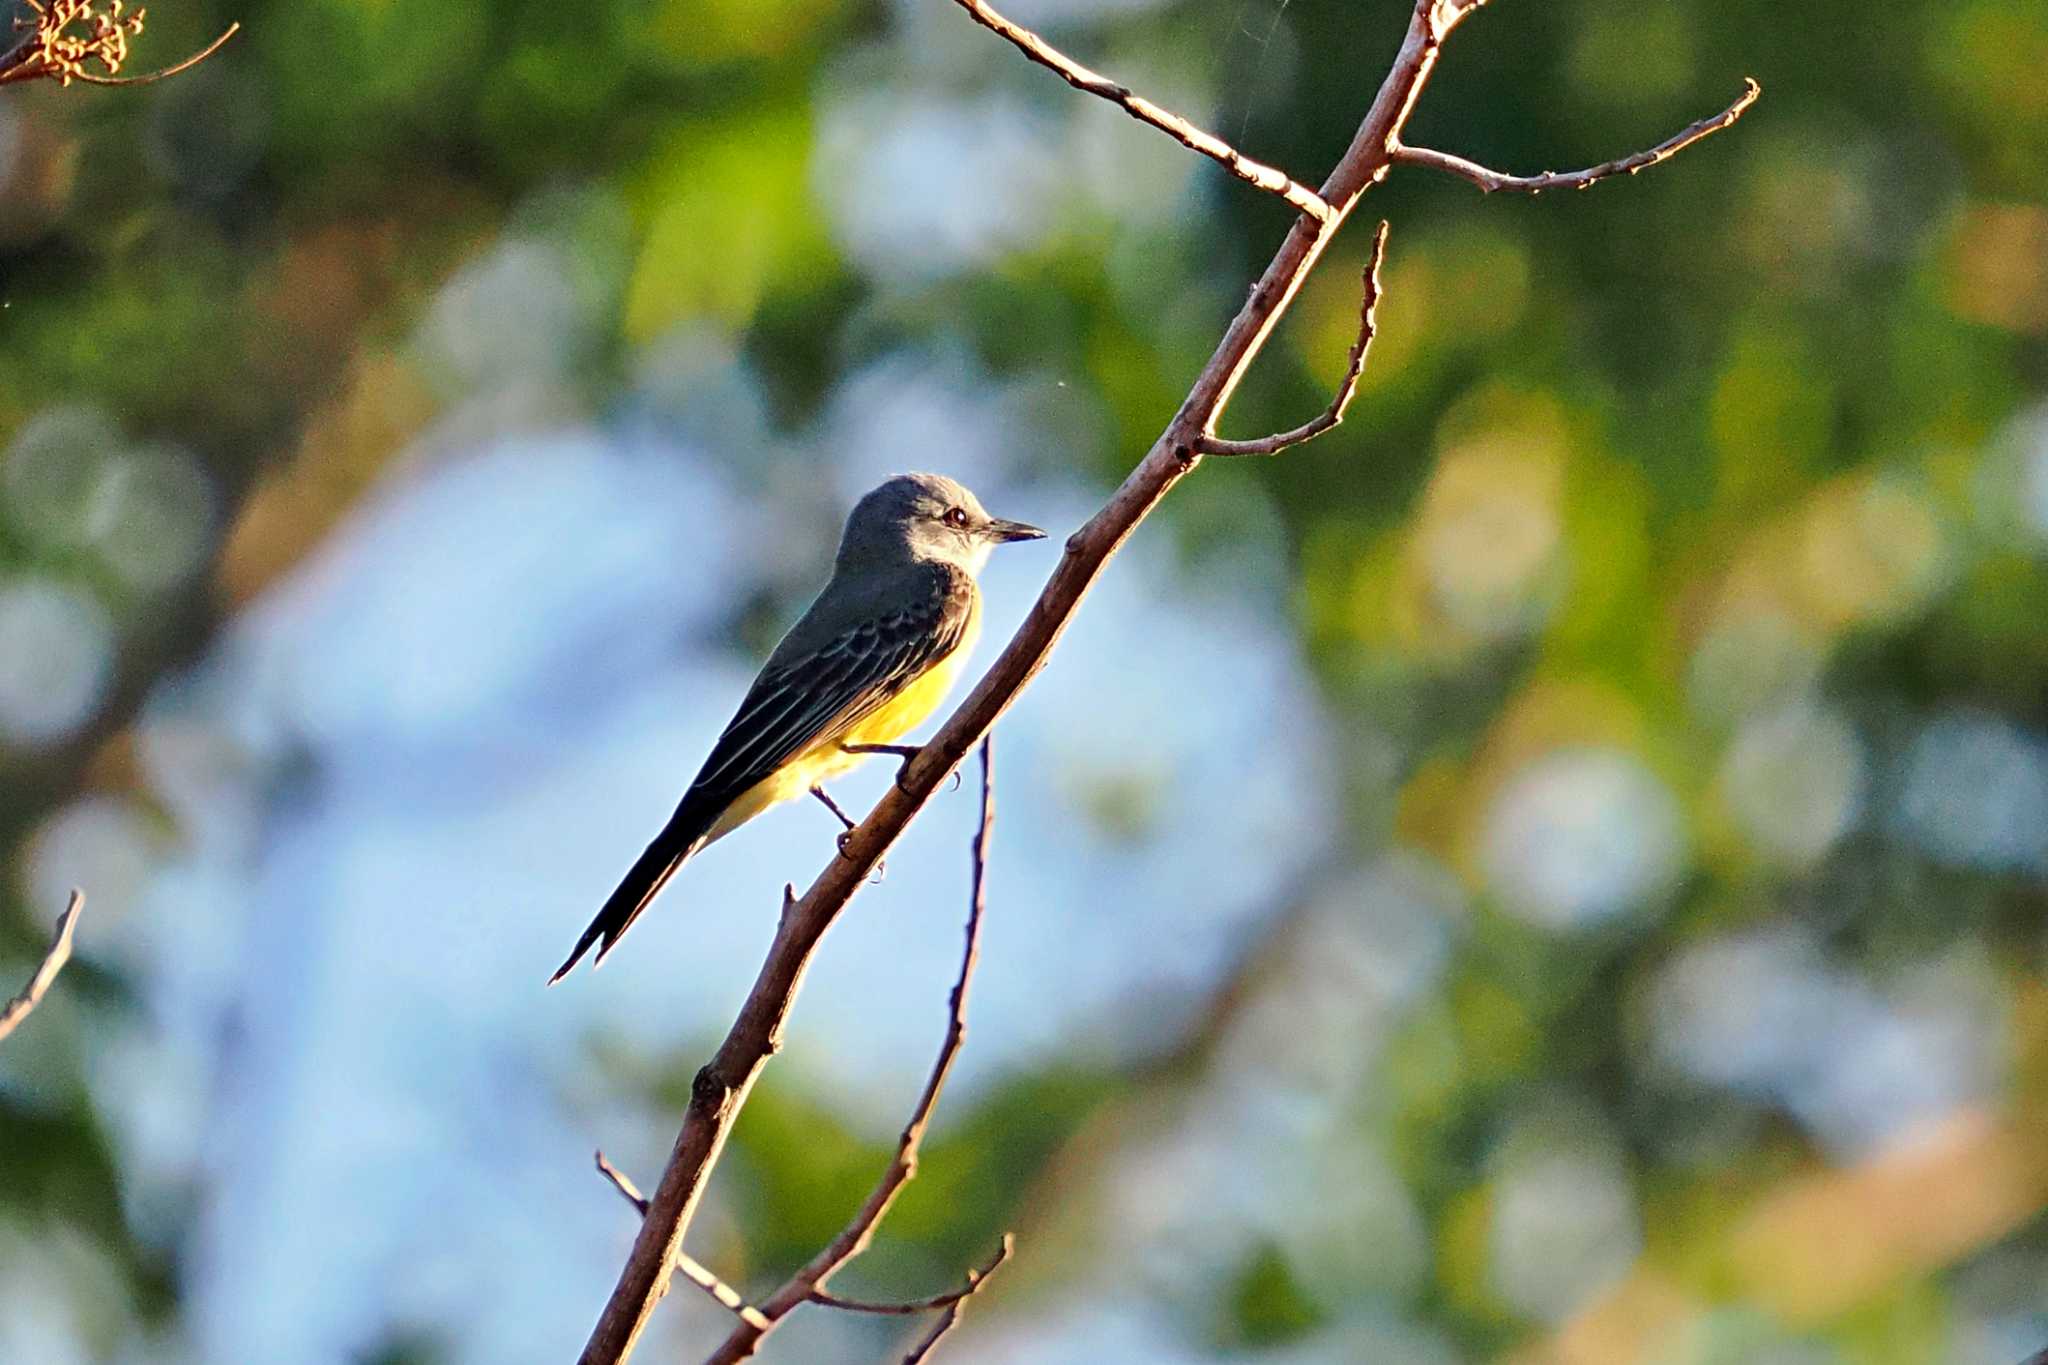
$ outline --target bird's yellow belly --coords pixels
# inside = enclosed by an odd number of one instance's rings
[[[705,843],[713,842],[774,805],[802,796],[851,770],[873,755],[846,752],[845,745],[891,744],[926,720],[944,699],[978,636],[980,614],[976,611],[956,648],[877,710],[841,736],[829,740],[794,759],[734,800],[708,832]]]

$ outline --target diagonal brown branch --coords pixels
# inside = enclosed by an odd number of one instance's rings
[[[1164,132],[1187,147],[1218,162],[1237,178],[1282,198],[1302,212],[1320,221],[1330,217],[1330,208],[1320,195],[1275,168],[1246,157],[1221,139],[1059,52],[1034,32],[1004,17],[982,0],[954,0],[978,22],[1011,43],[1033,61],[1052,70],[1074,88],[1116,104],[1134,118]]]
[[[42,961],[24,988],[0,1010],[0,1040],[6,1039],[37,1006],[71,956],[76,923],[84,904],[83,892],[73,889],[66,908],[57,919],[53,940]]]
[[[1330,211],[1298,216],[1167,427],[1102,509],[1068,538],[1061,561],[1019,628],[976,686],[897,779],[799,900],[787,905],[769,952],[734,1023],[716,1052],[697,1075],[681,1129],[625,1267],[580,1357],[582,1365],[616,1365],[627,1358],[663,1294],[709,1175],[760,1072],[780,1045],[782,1029],[821,938],[916,814],[1041,670],[1096,579],[1139,524],[1201,460],[1200,446],[1305,280],[1360,198],[1393,164],[1400,134],[1451,32],[1478,4],[1414,0],[1400,49],[1348,148],[1317,193]]]
[[[986,908],[986,868],[995,812],[992,766],[992,738],[984,736],[981,742],[981,821],[972,845],[972,880],[961,962],[950,996],[947,1030],[918,1101],[901,1132],[891,1162],[856,1215],[825,1247],[759,1306],[769,1325],[760,1328],[743,1321],[707,1360],[707,1365],[730,1365],[751,1356],[772,1327],[805,1301],[818,1301],[831,1277],[868,1247],[879,1224],[899,1194],[916,1173],[920,1148],[931,1118],[965,1038],[965,1015],[972,976],[978,961],[981,928]],[[936,1304],[951,1308],[961,1296],[940,1296]],[[1009,1253],[1007,1236],[1003,1250],[991,1264],[991,1270]],[[979,1279],[971,1279],[967,1293],[971,1293]]]
[[[1382,219],[1362,273],[1360,328],[1348,357],[1347,370],[1326,409],[1308,422],[1288,431],[1252,440],[1229,440],[1205,433],[1198,444],[1202,454],[1226,457],[1270,456],[1308,441],[1340,425],[1363,372],[1372,341],[1376,334],[1376,311],[1381,289],[1380,272],[1390,225]]]
[[[1561,188],[1583,190],[1604,179],[1624,175],[1635,175],[1672,157],[1697,142],[1734,125],[1760,96],[1761,87],[1753,78],[1745,78],[1745,92],[1719,114],[1698,121],[1652,148],[1584,170],[1569,172],[1547,172],[1529,177],[1503,174],[1458,156],[1430,149],[1398,145],[1393,158],[1398,162],[1434,169],[1462,178],[1488,193],[1500,191],[1534,194]]]

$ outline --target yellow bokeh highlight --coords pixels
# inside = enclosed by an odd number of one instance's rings
[[[1564,502],[1565,534],[1569,554],[1570,588],[1550,629],[1561,643],[1584,646],[1605,633],[1613,634],[1617,648],[1633,652],[1640,648],[1635,634],[1652,606],[1649,579],[1650,554],[1649,523],[1653,494],[1640,467],[1575,449]]]
[[[1921,607],[1946,577],[1946,537],[1929,498],[1903,481],[1872,474],[1860,474],[1824,485],[1811,495],[1803,516],[1790,579],[1806,620],[1826,631],[1897,620]]]
[[[1766,318],[1753,323],[1736,336],[1717,376],[1709,410],[1709,428],[1716,454],[1716,493],[1723,505],[1743,506],[1775,500],[1798,488],[1828,448],[1835,400],[1826,367],[1808,352],[1797,331]]]
[[[1883,1293],[1912,1273],[1944,1265],[2002,1236],[2036,1215],[2048,1201],[2048,1162],[2031,1130],[1986,1112],[1963,1109],[1916,1137],[1853,1167],[1821,1171],[1788,1183],[1758,1204],[1733,1230],[1726,1248],[1728,1269],[1741,1294],[1792,1323],[1817,1325]]]
[[[657,0],[650,4],[643,1],[624,6],[628,33],[635,47],[681,69],[701,69],[740,59],[765,59],[783,56],[812,37],[840,8],[830,0]]]
[[[2048,207],[2036,204],[1985,204],[1972,207],[1958,221],[1942,258],[1942,294],[1948,309],[1969,321],[2030,335],[2048,332]],[[2040,82],[2048,86],[2048,74]]]
[[[216,576],[228,599],[246,602],[323,541],[326,532],[352,510],[397,453],[433,416],[438,407],[418,370],[391,354],[376,351],[356,358],[341,393],[313,413],[291,462],[252,493],[228,532],[217,562]]]
[[[1444,422],[1443,449],[1404,535],[1384,602],[1370,601],[1369,608],[1384,607],[1394,641],[1410,657],[1442,665],[1459,663],[1483,645],[1537,631],[1561,597],[1566,579],[1562,512],[1567,449],[1562,415],[1549,397],[1502,388],[1485,388],[1454,408]]]
[[[1710,623],[1751,615],[1778,614],[1821,637],[1832,637],[1848,629],[1897,621],[1921,609],[1949,579],[1951,558],[1944,523],[1928,489],[1904,477],[1866,469],[1819,486],[1798,507],[1766,524],[1742,543],[1718,589]]]
[[[1415,379],[1410,369],[1425,358],[1439,363],[1463,347],[1496,340],[1521,325],[1532,301],[1532,268],[1528,249],[1520,238],[1484,222],[1453,223],[1424,237],[1392,234],[1381,274],[1382,291],[1371,358],[1360,380],[1361,392],[1368,393]],[[1361,297],[1360,262],[1332,261],[1309,278],[1295,310],[1298,322],[1291,332],[1302,365],[1323,385],[1332,387],[1342,378],[1357,331]]]
[[[1935,85],[1973,122],[1986,143],[1984,157],[2015,182],[2041,183],[2040,155],[2048,140],[2048,81],[2041,76],[2048,68],[2048,9],[2035,0],[1960,0],[1949,9],[1946,23],[1930,26],[1925,50]]]
[[[811,127],[802,111],[777,110],[756,117],[677,129],[657,147],[634,199],[646,226],[643,244],[627,287],[624,329],[628,340],[645,343],[684,321],[708,319],[735,331],[751,320],[772,279],[800,278],[814,259],[821,270],[830,258],[818,211],[807,190]]]

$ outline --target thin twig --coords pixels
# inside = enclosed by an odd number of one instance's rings
[[[76,923],[84,904],[83,892],[74,888],[65,909],[56,922],[53,940],[42,961],[22,991],[0,1009],[0,1040],[6,1039],[39,1003],[71,956]]]
[[[927,1359],[944,1338],[956,1325],[968,1302],[1005,1261],[1012,1247],[1012,1238],[1006,1233],[996,1255],[980,1271],[969,1270],[967,1288],[944,1304],[944,1310],[926,1334],[905,1356],[904,1365],[917,1365]]]
[[[829,1243],[759,1306],[769,1325],[760,1328],[746,1322],[733,1329],[722,1346],[707,1359],[706,1365],[728,1365],[750,1357],[773,1326],[805,1301],[817,1301],[831,1276],[866,1249],[898,1194],[916,1174],[920,1148],[933,1113],[966,1035],[965,1015],[972,976],[978,961],[980,934],[986,906],[986,867],[995,814],[990,736],[981,741],[981,822],[972,843],[972,880],[960,967],[950,995],[947,1030],[920,1097],[900,1134],[892,1160],[857,1213]],[[951,1308],[953,1301],[941,1296],[934,1304]]]
[[[0,84],[35,78],[42,74],[40,70],[24,71],[29,61],[31,52],[38,46],[36,35],[32,32],[0,55]]]
[[[125,13],[124,0],[110,0],[103,10],[91,0],[25,0],[34,18],[17,20],[16,28],[27,32],[24,38],[0,56],[0,85],[47,78],[67,87],[72,81],[101,86],[133,86],[149,84],[183,73],[212,56],[241,29],[236,21],[204,49],[170,67],[139,77],[122,77],[118,73],[129,57],[129,40],[143,34],[144,10]],[[87,70],[87,63],[96,61],[106,70],[102,75]]]
[[[1014,1250],[1014,1236],[1006,1231],[989,1261],[978,1269],[970,1268],[965,1288],[911,1301],[876,1301],[847,1298],[815,1287],[808,1296],[811,1302],[846,1311],[875,1315],[908,1316],[950,1307],[973,1295],[990,1274],[1005,1262]]]
[[[1239,179],[1281,197],[1303,213],[1321,222],[1330,216],[1330,206],[1319,194],[1275,168],[1245,157],[1226,142],[1058,51],[1034,32],[1004,17],[982,0],[954,0],[979,23],[1011,43],[1033,61],[1053,71],[1074,88],[1116,104],[1134,118],[1170,135],[1183,145],[1218,162]]]
[[[1635,175],[1666,160],[1700,140],[1733,126],[1760,96],[1761,86],[1752,78],[1745,78],[1745,92],[1719,114],[1698,121],[1655,147],[1583,170],[1520,176],[1501,173],[1461,157],[1431,149],[1399,145],[1394,152],[1395,161],[1434,169],[1465,179],[1487,193],[1502,191],[1532,194],[1560,188],[1583,190],[1602,180],[1622,175]]]
[[[135,77],[98,76],[83,72],[77,73],[74,78],[85,83],[102,86],[135,86],[151,84],[184,73],[211,57],[239,32],[241,25],[237,20],[206,47],[174,65],[146,75]]]
[[[1402,44],[1350,144],[1317,193],[1329,212],[1299,214],[1169,423],[1105,505],[1067,540],[1063,556],[1023,622],[966,699],[956,708],[796,903],[790,905],[736,1019],[710,1060],[697,1072],[683,1122],[631,1253],[581,1355],[581,1365],[617,1365],[628,1358],[667,1287],[674,1261],[738,1114],[775,1049],[806,970],[824,935],[904,829],[1042,669],[1089,590],[1131,534],[1201,459],[1200,447],[1310,272],[1363,194],[1391,166],[1405,124],[1451,32],[1477,6],[1441,0],[1414,0]]]
[[[764,1330],[769,1326],[767,1320],[734,1289],[713,1272],[686,1253],[678,1252],[676,1268],[723,1307],[739,1316],[741,1321],[759,1326]],[[632,1180],[610,1162],[600,1149],[595,1155],[597,1169],[644,1218],[649,1203]]]
[[[1376,311],[1381,292],[1380,272],[1390,225],[1383,219],[1376,233],[1362,275],[1359,331],[1348,356],[1347,370],[1326,409],[1306,423],[1288,431],[1252,440],[1229,440],[1205,433],[1197,445],[1202,454],[1227,457],[1269,456],[1308,441],[1340,425],[1363,372],[1376,330]]]

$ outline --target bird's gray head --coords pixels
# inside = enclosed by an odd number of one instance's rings
[[[861,498],[850,513],[838,553],[838,566],[842,569],[892,565],[919,560],[945,562],[977,574],[996,544],[1042,538],[1045,533],[1033,526],[988,515],[974,494],[956,481],[938,474],[913,473],[894,476]]]

